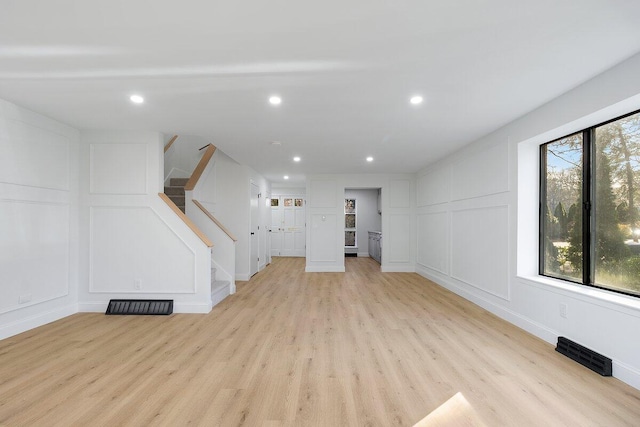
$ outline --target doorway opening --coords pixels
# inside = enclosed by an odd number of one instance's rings
[[[381,264],[382,258],[382,229],[381,188],[346,188],[344,194],[344,257],[369,257]]]

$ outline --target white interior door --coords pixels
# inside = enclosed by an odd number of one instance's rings
[[[306,224],[305,201],[303,196],[279,196],[277,206],[272,206],[271,247],[271,252],[272,256],[281,256],[304,257],[306,254],[306,234],[305,230]]]
[[[282,237],[283,235],[281,227],[282,227],[282,212],[281,206],[282,198],[273,196],[272,198],[271,217],[271,224],[270,231],[271,243],[270,250],[271,256],[281,256],[282,250]]]
[[[251,186],[251,195],[250,236],[250,276],[252,276],[258,272],[258,264],[259,260],[258,256],[259,244],[259,201],[259,190],[258,186],[252,183]]]
[[[283,222],[282,220],[283,243],[282,256],[304,257],[306,253],[305,248],[306,241],[305,224],[306,219],[305,212],[305,200],[301,196],[283,197]]]

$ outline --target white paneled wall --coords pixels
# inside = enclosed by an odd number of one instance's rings
[[[78,231],[78,131],[4,101],[0,101],[0,339],[4,338],[76,312],[77,307]]]
[[[90,279],[89,290],[93,293],[137,293],[141,291],[157,293],[195,293],[196,289],[195,277],[196,261],[195,250],[183,241],[179,235],[169,228],[157,213],[147,206],[91,206],[90,211]],[[156,264],[159,268],[147,268]],[[159,266],[171,266],[163,269]]]
[[[503,192],[508,191],[509,187],[509,180],[508,145],[499,144],[494,146],[487,147],[483,147],[483,149],[465,156],[461,156],[452,166],[451,181],[451,200],[461,200],[486,196]]]
[[[311,215],[310,239],[313,244],[308,244],[308,257],[307,264],[311,263],[317,265],[324,263],[334,266],[338,263],[339,258],[343,257],[344,252],[339,252],[335,250],[336,246],[340,244],[336,233],[336,229],[339,223],[337,215],[333,214],[320,214],[316,213]],[[342,241],[342,246],[344,246],[344,237]]]
[[[448,265],[450,257],[448,248],[450,243],[449,236],[449,216],[448,212],[432,212],[418,214],[417,228],[418,242],[422,243],[418,245],[417,252],[417,263],[444,274],[449,274]]]
[[[344,201],[345,189],[381,188],[382,208],[381,228],[382,234],[382,271],[415,271],[415,180],[413,175],[397,175],[371,174],[369,175],[319,175],[307,177],[307,224],[311,224],[307,229],[307,248],[306,271],[311,272],[333,271],[338,272],[345,271],[344,256]]]
[[[613,359],[614,376],[640,389],[640,349],[635,338],[640,327],[640,299],[538,276],[538,146],[543,143],[640,108],[640,54],[629,60],[418,173],[416,199],[418,208],[417,272],[551,343],[555,343],[558,336],[565,336]],[[560,304],[567,304],[567,318],[560,317]]]
[[[508,299],[508,257],[509,253],[508,224],[508,206],[494,206],[452,211],[451,219],[451,276],[456,279],[502,298]]]
[[[270,186],[266,179],[247,166],[239,164],[220,150],[216,150],[210,162],[193,192],[193,198],[201,202],[237,239],[235,246],[235,272],[231,272],[236,280],[247,281],[250,277],[250,199],[251,195],[250,188],[251,183],[257,185],[261,195],[258,207],[261,224],[258,233],[258,245],[259,269],[264,269],[268,258],[267,251],[267,231],[270,224],[270,206],[266,205],[265,201],[270,191]]]
[[[211,310],[210,279],[211,251],[166,204],[157,194],[162,191],[163,136],[156,132],[87,131],[82,133],[81,163],[83,167],[81,174],[86,177],[81,188],[82,205],[81,216],[81,277],[83,286],[79,289],[79,306],[81,311],[105,311],[109,299],[122,298],[174,299],[174,311],[204,313]]]
[[[148,144],[133,143],[129,144],[109,143],[100,143],[98,144],[91,144],[90,149],[89,169],[90,193],[95,194],[136,195],[146,195],[148,182],[147,178],[148,172],[147,160],[148,156]]]

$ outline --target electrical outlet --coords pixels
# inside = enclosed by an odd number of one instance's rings
[[[567,304],[563,303],[561,303],[560,306],[560,316],[564,318],[567,318]]]
[[[142,280],[140,279],[136,279],[134,283],[134,286],[135,290],[141,290],[142,286]]]
[[[27,294],[19,296],[19,304],[24,304],[30,302],[32,299],[32,295],[30,294]]]

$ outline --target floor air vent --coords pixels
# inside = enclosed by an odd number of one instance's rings
[[[170,315],[173,311],[173,300],[135,300],[111,299],[106,312],[105,315]]]
[[[612,376],[612,360],[570,340],[564,337],[559,337],[556,349],[559,353],[563,354],[572,359],[603,376]]]

